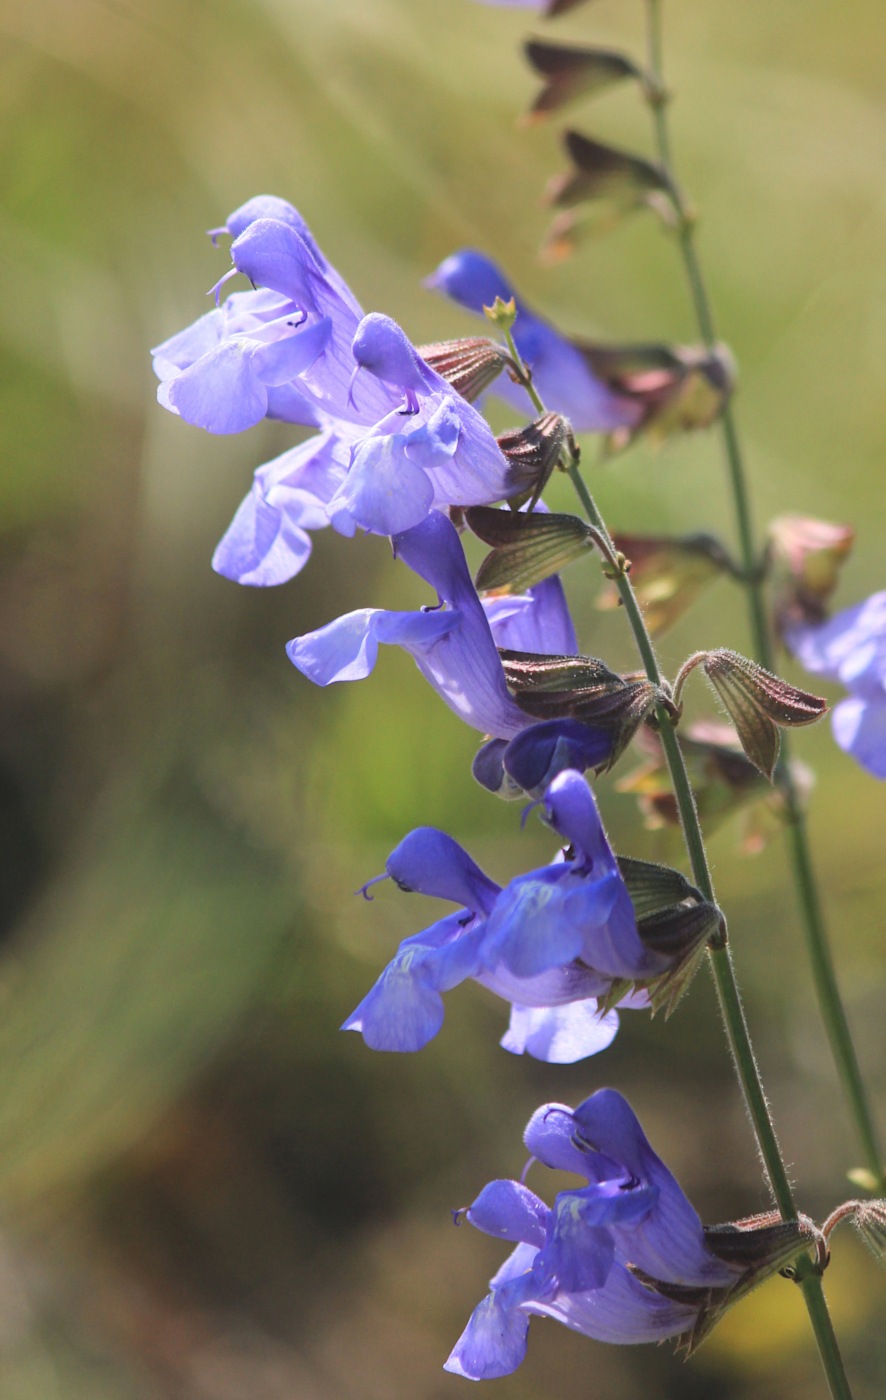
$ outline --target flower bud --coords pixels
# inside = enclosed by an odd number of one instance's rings
[[[540,720],[568,717],[613,733],[613,747],[608,766],[612,766],[630,742],[640,725],[651,716],[653,709],[663,698],[660,690],[647,679],[634,677],[623,678],[612,672],[597,658],[579,657],[548,657],[541,655],[500,651],[506,678],[513,691],[516,702],[524,712]]]
[[[507,302],[498,294],[492,305],[483,307],[484,313],[488,320],[505,332],[510,331],[517,317],[516,299],[512,296]]]
[[[803,1256],[816,1258],[819,1270],[827,1264],[827,1248],[822,1235],[812,1220],[805,1216],[793,1221],[783,1221],[775,1211],[720,1225],[703,1227],[706,1246],[718,1259],[742,1269],[735,1283],[725,1287],[697,1288],[660,1282],[634,1266],[629,1266],[638,1281],[663,1296],[699,1309],[692,1331],[685,1333],[682,1344],[687,1357],[694,1353],[726,1312],[768,1278],[778,1272],[792,1278],[794,1263]]]
[[[626,78],[642,78],[642,71],[627,55],[611,50],[550,43],[536,39],[530,39],[525,43],[524,50],[530,66],[545,79],[545,85],[533,104],[529,120],[538,120],[578,98],[596,93]]]
[[[512,484],[525,488],[525,496],[510,498],[512,509],[526,500],[538,501],[553,471],[560,461],[566,449],[572,450],[572,434],[567,420],[555,413],[546,413],[524,428],[511,430],[497,438],[498,446],[510,464]]]
[[[732,564],[722,545],[710,535],[696,534],[683,537],[648,537],[629,535],[613,535],[613,545],[631,562],[631,581],[642,608],[648,629],[654,635],[662,632],[679,618],[699,595],[720,573],[731,571]],[[620,597],[614,585],[610,583],[597,595],[596,606],[603,611],[619,606]]]
[[[819,623],[825,618],[825,603],[837,584],[840,567],[852,549],[855,533],[852,527],[798,515],[779,516],[769,524],[769,555],[772,568],[775,599],[774,606],[776,625],[781,634],[790,626]]]
[[[825,700],[790,685],[755,663],[730,650],[722,649],[704,654],[703,664],[705,672],[724,704],[737,732],[745,753],[752,763],[772,781],[780,747],[779,727],[796,727],[815,722],[828,710]]]
[[[514,363],[503,347],[486,337],[471,337],[419,346],[416,351],[428,365],[452,386],[461,397],[472,403],[497,379],[503,370]]]
[[[493,548],[480,567],[475,579],[476,589],[513,593],[519,593],[543,581],[571,562],[585,555],[593,546],[593,532],[576,516],[543,512],[515,512],[480,506],[466,508],[465,517],[473,533]]]

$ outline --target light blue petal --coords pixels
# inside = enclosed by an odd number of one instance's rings
[[[404,954],[399,954],[385,970],[371,990],[344,1024],[342,1029],[360,1031],[368,1047],[375,1050],[397,1052],[414,1052],[419,1050],[437,1035],[444,1021],[444,1006],[441,996],[420,977],[416,976],[411,966],[410,949]]]
[[[548,969],[572,962],[582,951],[585,940],[582,928],[564,915],[560,878],[567,872],[562,865],[514,879],[502,892],[488,921],[483,951],[484,965],[491,970],[501,963],[518,978],[530,978]]]
[[[697,1309],[670,1301],[644,1287],[619,1263],[615,1262],[602,1289],[573,1295],[561,1293],[551,1297],[526,1300],[525,1310],[532,1314],[552,1317],[574,1330],[599,1341],[616,1344],[635,1344],[659,1341],[691,1329],[697,1317]]]
[[[362,679],[370,674],[376,664],[378,643],[412,646],[429,646],[459,624],[461,616],[455,611],[427,613],[405,612],[387,612],[377,609],[363,609],[345,615],[323,628],[295,639],[286,646],[287,654],[295,667],[316,684],[324,686],[334,682]]]
[[[859,697],[851,697],[842,701],[834,708],[831,718],[833,734],[837,744],[873,776],[882,780],[886,779],[886,694],[877,701],[868,701]]]
[[[369,436],[355,449],[351,471],[330,503],[330,514],[334,514],[339,507],[344,507],[361,528],[373,533],[390,536],[401,533],[420,523],[427,515],[434,497],[434,490],[426,473],[406,458],[401,437]]]
[[[268,402],[265,388],[255,375],[250,356],[251,342],[233,340],[222,344],[201,357],[168,384],[167,392],[168,400],[184,420],[213,434],[228,434],[241,432],[256,424],[264,417]]]
[[[509,1028],[501,1042],[502,1047],[514,1054],[529,1053],[533,1058],[550,1063],[569,1064],[591,1056],[607,1048],[617,1033],[619,1022],[618,1013],[612,1010],[600,1018],[596,999],[589,999],[562,1006],[542,1008],[513,1005],[511,1013]]]
[[[252,352],[253,367],[257,375],[265,385],[280,386],[293,380],[313,365],[330,340],[332,325],[330,317],[324,317],[306,329],[268,343],[259,344]]]
[[[483,915],[490,913],[501,888],[487,876],[456,841],[446,833],[431,827],[422,827],[412,831],[391,853],[386,863],[387,872],[400,888],[439,898],[449,899]]]
[[[305,530],[288,522],[283,512],[264,498],[258,486],[254,486],[242,503],[213,556],[212,567],[218,573],[241,584],[260,587],[279,585],[294,577],[306,563],[311,553],[311,540]]]
[[[404,436],[404,447],[408,458],[416,464],[426,470],[447,464],[457,450],[460,433],[460,423],[454,400],[451,396],[444,396],[425,424]]]

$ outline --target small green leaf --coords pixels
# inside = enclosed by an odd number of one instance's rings
[[[614,50],[555,44],[534,38],[526,41],[524,48],[529,63],[537,73],[546,79],[545,86],[531,107],[531,119],[539,119],[582,96],[589,96],[627,78],[643,78],[642,70],[626,55]]]
[[[681,872],[665,865],[627,857],[620,856],[616,858],[633,904],[638,920],[689,898],[701,899],[701,895]]]
[[[570,208],[588,201],[605,200],[623,214],[649,203],[650,194],[672,195],[672,187],[667,174],[660,166],[616,148],[603,144],[574,131],[568,131],[564,138],[567,151],[573,162],[572,172],[556,178],[549,191],[550,203],[562,208]]]
[[[788,684],[755,663],[730,650],[722,649],[707,653],[703,664],[705,672],[726,707],[747,756],[771,781],[778,757],[780,738],[778,727],[797,727],[817,721],[829,709],[825,700]]]
[[[571,562],[585,555],[592,546],[591,533],[587,526],[575,516],[542,512],[512,512],[483,507],[470,507],[464,512],[467,523],[478,537],[494,546],[478,571],[475,581],[478,591],[493,590],[519,593],[551,576]]]

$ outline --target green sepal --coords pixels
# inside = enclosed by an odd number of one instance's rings
[[[470,528],[481,539],[494,547],[476,574],[475,585],[481,591],[493,590],[519,593],[543,581],[573,561],[586,555],[593,546],[591,531],[578,517],[566,514],[510,512],[482,506],[466,508],[465,517]]]

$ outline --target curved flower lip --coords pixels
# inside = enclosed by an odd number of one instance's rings
[[[483,872],[457,842],[445,833],[432,827],[421,827],[412,831],[391,853],[386,863],[387,873],[402,890],[451,900],[463,905],[477,915],[485,918],[491,911],[502,888]]]
[[[589,1179],[611,1176],[613,1161],[634,1181],[655,1187],[658,1195],[641,1231],[627,1225],[613,1224],[617,1257],[622,1263],[635,1265],[661,1281],[687,1285],[715,1286],[732,1284],[740,1271],[718,1260],[706,1246],[700,1220],[676,1181],[651,1148],[636,1117],[626,1100],[614,1090],[603,1088],[573,1111],[556,1104],[543,1106],[532,1116],[523,1139],[531,1154],[550,1167],[578,1171]]]
[[[515,293],[497,265],[475,249],[463,249],[449,256],[424,283],[427,288],[441,292],[476,314],[482,315],[484,306],[493,304],[497,295],[507,302],[514,296],[519,313],[511,331],[519,353],[532,372],[534,384],[548,409],[566,415],[575,430],[607,433],[636,425],[643,411],[637,404],[620,397],[593,375],[581,352],[547,322],[529,309]],[[502,374],[491,390],[524,414],[531,411],[526,392]]]
[[[332,325],[328,316],[311,327],[272,341],[261,341],[238,335],[207,351],[174,378],[163,381],[158,390],[158,401],[193,425],[215,434],[237,433],[253,426],[266,416],[269,405],[269,389],[296,379],[316,361],[329,343]]]
[[[421,671],[453,711],[474,728],[509,737],[526,727],[527,719],[510,697],[486,617],[472,584],[458,534],[449,520],[433,511],[419,525],[393,539],[395,553],[434,588],[445,607],[439,611],[391,614],[369,608],[347,615],[321,629],[291,641],[286,651],[296,668],[317,684],[364,678],[375,666],[378,642],[399,644],[411,653]]]
[[[338,432],[327,431],[291,449],[256,470],[252,486],[213,555],[212,569],[239,584],[261,587],[279,585],[294,577],[307,561],[312,549],[310,532],[330,525],[326,507],[346,474],[351,450],[349,442]]]

